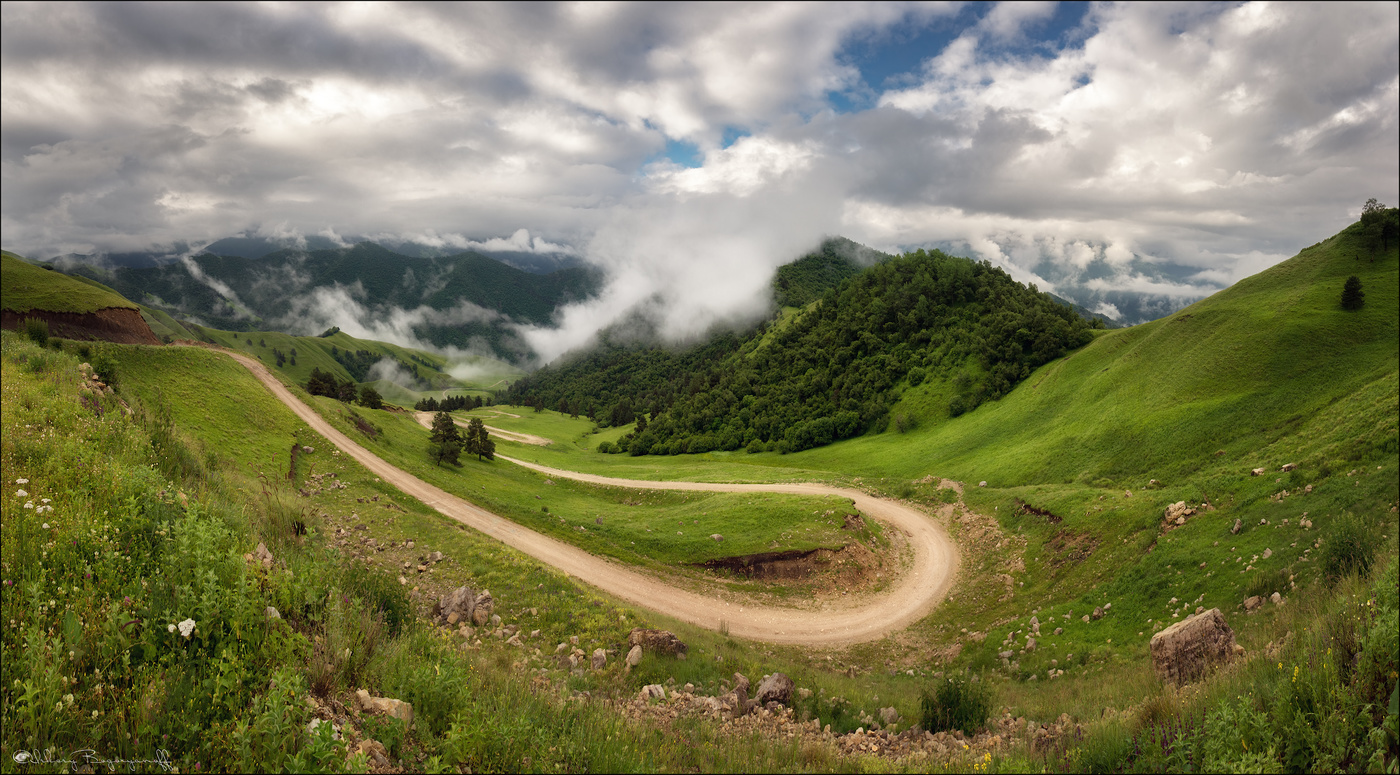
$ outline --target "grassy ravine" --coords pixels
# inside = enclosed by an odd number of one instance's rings
[[[95,282],[83,281],[28,263],[15,254],[5,251],[0,258],[0,308],[22,313],[34,309],[50,311],[74,313],[89,313],[108,308],[136,308],[137,306],[110,289]]]

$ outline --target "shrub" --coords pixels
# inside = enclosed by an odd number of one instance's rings
[[[922,725],[925,730],[932,732],[959,730],[970,736],[983,727],[990,713],[992,703],[989,690],[979,682],[960,676],[940,682],[931,693],[925,693],[921,699]]]
[[[49,327],[47,322],[41,319],[31,318],[27,318],[24,322],[24,329],[26,336],[41,347],[46,346],[49,338]]]
[[[1358,310],[1363,306],[1365,294],[1362,288],[1361,282],[1357,276],[1353,275],[1346,280],[1341,297],[1341,305],[1343,309],[1350,311]]]
[[[1369,572],[1374,557],[1370,533],[1364,521],[1349,513],[1339,520],[1333,533],[1324,543],[1321,552],[1321,559],[1324,575],[1333,580],[1353,575],[1364,575]]]
[[[597,451],[601,453],[608,454],[616,452],[617,450],[616,446],[611,441],[602,441],[597,446]]]

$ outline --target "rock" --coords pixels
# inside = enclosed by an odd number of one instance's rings
[[[1251,472],[1251,476],[1260,476],[1267,472],[1262,468],[1254,468]]]
[[[1081,621],[1084,623],[1089,623],[1090,621],[1090,616],[1086,614],[1081,617]]]
[[[627,655],[625,660],[626,664],[629,668],[638,666],[642,658],[643,650],[640,645],[633,645]]]
[[[882,723],[887,726],[895,724],[899,720],[900,715],[894,707],[886,707],[879,710]]]
[[[1296,464],[1290,463],[1282,466],[1280,470],[1283,472],[1290,472],[1296,469]]]
[[[1270,601],[1275,605],[1281,605],[1283,602],[1283,598],[1279,592],[1273,592],[1270,597]]]
[[[733,676],[733,678],[735,685],[735,691],[742,691],[746,696],[751,685],[749,679],[742,674],[736,672]]]
[[[1035,651],[1037,647],[1037,641],[1033,637],[1028,637],[1027,642],[1025,648],[1026,651]]]
[[[1258,596],[1250,596],[1245,599],[1243,603],[1246,611],[1249,612],[1259,608],[1262,604],[1262,599]]]
[[[600,516],[595,518],[595,524],[599,525],[603,525],[603,520]]]
[[[647,701],[654,700],[664,700],[666,696],[665,688],[658,684],[651,684],[643,687],[639,693],[640,698]]]
[[[381,713],[404,721],[406,726],[411,726],[413,717],[412,704],[397,699],[372,697],[367,690],[361,689],[356,692],[356,697],[363,711]]]
[[[265,610],[265,617],[269,620],[279,620],[282,618],[276,607],[268,606]]]
[[[357,747],[358,752],[366,755],[370,762],[381,769],[386,769],[390,767],[387,750],[383,744],[371,738],[360,741]]]
[[[777,702],[786,706],[790,703],[795,686],[791,678],[783,673],[779,672],[768,676],[759,682],[754,698],[763,706],[770,702]]]
[[[313,718],[307,727],[308,733],[314,737],[317,733],[318,728],[324,724],[329,725],[332,731],[332,738],[338,741],[341,737],[340,733],[341,727],[338,725],[329,723],[318,718]]]
[[[405,545],[407,549],[411,550],[415,548],[415,541],[407,541]]]
[[[724,536],[720,534],[710,534],[710,538],[718,543],[724,541]]]
[[[1105,603],[1103,607],[1103,611],[1106,613],[1111,610],[1113,604],[1109,603]]]
[[[1234,635],[1220,610],[1216,608],[1194,615],[1155,634],[1151,639],[1150,646],[1154,669],[1159,678],[1180,685],[1199,679],[1215,663],[1229,661],[1234,655],[1236,645]]]
[[[1192,508],[1188,507],[1184,501],[1179,501],[1168,506],[1165,512],[1165,519],[1169,522],[1173,522],[1178,525],[1185,524],[1185,518],[1193,515],[1197,512]]]
[[[443,621],[451,625],[466,621],[480,626],[484,625],[491,615],[493,603],[489,590],[478,592],[464,585],[439,598],[436,615]]]
[[[258,562],[266,569],[270,569],[274,563],[274,558],[272,554],[268,549],[264,543],[260,542],[257,546],[253,553],[253,559]]]
[[[473,608],[471,616],[472,622],[477,626],[485,626],[489,621],[493,621],[494,617],[493,613],[494,601],[489,591],[484,591],[477,595]]]
[[[1262,559],[1269,559],[1272,555],[1272,551],[1270,548],[1266,548],[1262,555]]]
[[[593,651],[590,663],[593,670],[601,670],[606,666],[607,658],[606,652],[603,648],[598,648]]]
[[[1053,632],[1054,635],[1058,636],[1062,634],[1063,634],[1063,628],[1061,627],[1056,627],[1054,631]]]
[[[988,483],[984,480],[985,481],[980,481],[978,485],[980,487],[986,487]]]
[[[1092,620],[1097,620],[1101,619],[1105,615],[1105,611],[1103,607],[1095,607],[1091,615]]]
[[[999,652],[999,657],[1005,661],[1009,661],[1014,655],[1014,651],[1010,650],[1006,650]]]
[[[1037,616],[1032,616],[1029,623],[1032,629],[1038,628],[1040,623]]]
[[[688,653],[688,646],[669,631],[639,628],[634,628],[629,635],[628,642],[630,646],[641,646],[644,650],[678,657]]]
[[[521,636],[519,632],[515,632],[506,641],[507,645],[512,645],[518,647],[523,647],[523,643],[521,640]]]
[[[428,557],[428,562],[432,563],[436,563],[441,562],[444,558],[443,553],[439,551],[433,551]]]
[[[797,692],[800,697],[804,699],[809,699],[812,695],[812,690],[805,688],[798,688]]]
[[[1237,518],[1233,526],[1230,531],[1232,535],[1239,533],[1242,528],[1242,524],[1241,520]]]

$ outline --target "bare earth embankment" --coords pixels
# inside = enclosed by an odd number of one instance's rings
[[[851,499],[861,512],[904,534],[913,560],[902,575],[883,592],[859,599],[853,606],[821,611],[805,611],[730,603],[673,587],[652,577],[525,528],[425,482],[393,466],[351,440],[297,398],[260,363],[239,353],[227,353],[261,380],[271,392],[307,424],[380,478],[446,515],[620,599],[699,626],[715,629],[725,622],[732,636],[776,643],[834,645],[873,640],[903,628],[926,615],[949,592],[960,561],[954,543],[932,517],[909,506],[853,490],[817,484],[740,484],[665,482],[619,479],[564,471],[528,463],[503,456],[497,458],[556,477],[629,488],[735,492],[768,492],[801,495],[834,495]]]

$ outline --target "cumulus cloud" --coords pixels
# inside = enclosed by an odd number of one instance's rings
[[[1400,25],[1390,4],[1094,5],[1071,30],[1052,31],[1062,9],[1039,3],[782,5],[504,4],[163,5],[5,3],[0,12],[0,63],[4,72],[1,223],[7,248],[34,255],[131,251],[253,233],[294,245],[315,234],[339,245],[354,234],[447,248],[574,255],[603,267],[610,281],[599,299],[562,310],[556,327],[520,333],[545,356],[586,343],[598,326],[639,314],[674,338],[762,313],[772,268],[837,233],[885,250],[937,245],[994,262],[1015,277],[1090,306],[1108,303],[1130,320],[1207,295],[1346,226],[1369,195],[1393,203],[1399,194]],[[846,46],[859,39],[903,46],[905,28],[951,31],[901,76],[870,83]],[[410,309],[357,323],[345,291],[306,302],[315,320],[402,342],[426,313]],[[669,153],[678,143],[694,149],[693,160]]]

